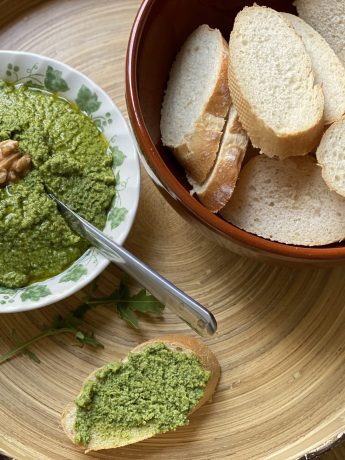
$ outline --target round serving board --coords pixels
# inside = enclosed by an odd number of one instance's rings
[[[140,331],[132,330],[112,311],[103,307],[88,313],[85,323],[106,346],[102,351],[73,346],[68,335],[47,339],[32,348],[42,361],[37,365],[23,355],[0,366],[0,450],[17,459],[154,459],[295,459],[308,452],[325,449],[339,439],[345,430],[345,267],[329,270],[273,267],[231,254],[203,237],[178,216],[155,189],[147,175],[143,172],[141,200],[137,219],[125,246],[212,310],[218,319],[219,333],[207,343],[217,355],[222,367],[222,377],[213,401],[194,414],[188,427],[115,451],[85,455],[73,447],[63,433],[59,420],[64,405],[75,397],[83,380],[92,370],[108,361],[121,358],[138,343],[165,333],[191,334],[191,330],[166,309],[163,318],[142,319]],[[0,35],[1,48],[37,52],[62,61],[82,71],[107,91],[125,114],[124,69],[126,44],[139,0],[70,0],[34,1],[5,0],[1,2]],[[0,316],[0,354],[11,346],[11,332],[15,327],[18,337],[29,338],[58,313],[65,314],[79,303],[82,297],[81,293],[55,305],[31,312]],[[120,272],[111,266],[100,276],[100,293],[108,294],[119,282]],[[324,456],[329,459],[345,459],[345,448],[340,447]]]

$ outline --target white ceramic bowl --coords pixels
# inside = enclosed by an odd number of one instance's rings
[[[24,83],[56,93],[75,103],[94,120],[109,142],[109,153],[114,157],[113,168],[116,178],[116,194],[108,214],[107,222],[104,231],[110,238],[120,244],[124,242],[130,230],[134,220],[138,204],[140,189],[140,175],[139,162],[129,129],[119,110],[107,94],[98,86],[83,74],[68,66],[53,59],[32,53],[12,51],[0,51],[0,79],[16,84]],[[19,312],[39,308],[58,301],[71,295],[89,283],[105,269],[109,262],[92,247],[76,261],[76,262],[63,272],[56,276],[20,289],[8,289],[0,286],[0,313]]]

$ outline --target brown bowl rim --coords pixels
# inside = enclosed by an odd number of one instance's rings
[[[234,240],[240,245],[280,256],[300,259],[329,260],[335,260],[345,258],[345,247],[313,247],[295,246],[271,241],[242,230],[227,222],[217,215],[212,213],[188,192],[167,167],[151,139],[146,127],[140,105],[136,82],[137,72],[137,57],[143,28],[155,0],[144,0],[140,6],[133,24],[129,39],[126,58],[126,94],[127,108],[133,131],[141,151],[145,153],[145,158],[149,166],[167,191],[173,196],[198,220],[227,238]]]

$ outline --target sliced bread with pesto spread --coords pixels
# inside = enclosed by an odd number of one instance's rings
[[[162,106],[160,129],[163,145],[169,147],[191,178],[201,184],[207,177],[215,161],[219,147],[226,116],[230,105],[230,99],[227,76],[228,60],[228,45],[222,36],[219,30],[210,28],[206,25],[201,25],[188,37],[178,54],[172,66]]]
[[[229,73],[229,84],[231,98],[239,114],[239,118],[253,145],[269,156],[285,157],[307,154],[317,146],[322,135],[324,123],[323,117],[324,107],[324,98],[321,85],[316,83],[310,58],[301,39],[285,18],[278,12],[270,8],[255,5],[243,9],[237,16],[230,36]]]
[[[121,362],[109,364],[93,372],[86,380],[77,399],[66,406],[62,416],[62,425],[67,435],[73,443],[89,451],[115,448],[138,442],[164,432],[175,429],[188,423],[188,416],[212,398],[220,376],[220,366],[215,356],[200,340],[187,336],[167,335],[140,344]]]

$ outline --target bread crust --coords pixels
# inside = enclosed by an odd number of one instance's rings
[[[326,151],[328,139],[332,137],[332,136],[338,129],[345,130],[345,115],[342,118],[332,124],[326,131],[316,152],[316,157],[317,161],[321,168],[322,177],[329,189],[344,197],[345,197],[345,188],[331,179],[335,176],[333,175],[329,169],[335,169],[329,166],[333,164],[330,160],[329,155],[326,159]],[[342,165],[338,163],[339,174],[342,175],[341,167]],[[336,164],[336,157],[334,162]]]
[[[251,106],[242,91],[240,82],[237,80],[233,62],[231,56],[232,41],[230,35],[230,51],[228,71],[228,76],[230,92],[232,100],[238,112],[240,121],[247,132],[254,147],[260,148],[261,152],[271,157],[276,156],[281,158],[285,158],[291,156],[305,155],[311,152],[317,146],[321,139],[324,127],[323,111],[320,109],[320,115],[316,123],[307,130],[299,131],[294,133],[278,134],[272,128],[267,125]],[[282,19],[293,32],[299,40],[301,40],[291,25],[284,17],[280,15]],[[320,101],[324,101],[322,89],[320,85],[315,85],[318,89]],[[238,21],[238,15],[235,21],[234,30]],[[267,8],[265,7],[253,6],[252,8]],[[311,67],[310,71],[313,72]]]
[[[206,387],[203,397],[190,413],[191,414],[211,399],[220,377],[220,365],[215,355],[201,340],[188,336],[172,334],[155,338],[142,343],[131,350],[131,354],[140,352],[149,345],[159,342],[165,344],[170,350],[188,353],[191,352],[198,356],[203,367],[212,373]],[[91,442],[85,452],[107,449],[112,449],[135,443],[151,437],[156,434],[153,430],[147,429],[146,430],[136,429],[130,439],[123,439],[115,445],[113,440],[98,442]],[[76,414],[76,406],[74,402],[69,402],[62,412],[61,423],[64,430],[69,439],[75,444],[75,439],[74,426]],[[80,395],[85,384],[91,379],[95,378],[95,376],[102,368],[102,367],[93,371],[84,381],[78,396]],[[127,360],[127,356],[121,361],[124,362]],[[84,446],[79,445],[78,447],[84,448]]]
[[[184,142],[178,147],[169,146],[178,160],[190,176],[197,182],[203,182],[208,175],[216,159],[225,122],[225,118],[228,112],[231,101],[228,83],[228,44],[221,36],[222,46],[222,58],[221,65],[216,84],[213,93],[205,107],[204,111],[195,125],[194,131],[184,138]]]
[[[336,18],[343,18],[345,9],[343,1],[335,0],[295,0],[292,4],[296,7],[299,17],[301,18],[316,30],[327,42],[335,52],[343,64],[345,66],[345,50],[344,29],[344,25],[343,21],[336,22]]]
[[[302,19],[292,14],[282,12],[281,14],[292,26],[301,38],[311,58],[312,64],[318,83],[322,84],[325,100],[324,120],[325,125],[329,125],[338,120],[345,114],[345,69],[339,58],[330,46],[322,36]],[[337,93],[333,93],[330,89],[337,88]],[[327,55],[327,61],[324,60]]]
[[[188,177],[189,181],[193,187],[192,193],[196,193],[199,199],[210,211],[215,213],[221,210],[227,203],[230,199],[234,190],[248,143],[248,137],[239,121],[235,107],[231,106],[225,130],[216,162],[213,170],[204,184],[200,185]]]

